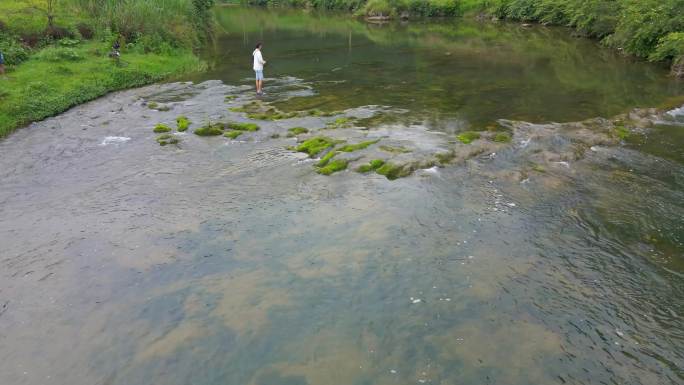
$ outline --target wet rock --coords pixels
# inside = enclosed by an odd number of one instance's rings
[[[678,78],[684,78],[684,56],[680,56],[679,58],[675,59],[672,65],[671,70],[671,75]]]

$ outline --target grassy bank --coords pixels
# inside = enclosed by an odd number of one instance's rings
[[[278,5],[345,10],[360,16],[402,18],[433,16],[446,16],[475,15],[482,18],[500,19],[558,25],[572,27],[582,35],[600,40],[604,44],[629,54],[655,61],[669,61],[673,63],[673,73],[677,65],[684,67],[684,6],[684,0],[242,0],[248,4],[273,6]]]
[[[73,106],[93,99],[112,91],[144,85],[190,71],[202,70],[203,65],[193,52],[209,37],[213,23],[211,12],[213,0],[3,0],[0,4],[0,49],[6,58],[7,74],[0,77],[0,138],[25,124],[60,113]],[[118,62],[108,57],[114,41],[120,41],[122,57]]]

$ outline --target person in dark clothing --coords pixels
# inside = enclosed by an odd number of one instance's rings
[[[0,75],[4,74],[5,73],[4,56],[2,52],[0,50]]]

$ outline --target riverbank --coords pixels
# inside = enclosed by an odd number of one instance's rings
[[[88,0],[40,1],[30,4],[21,1],[9,0],[0,4],[0,50],[5,56],[6,74],[0,76],[0,138],[27,124],[58,114],[76,105],[92,100],[109,92],[148,84],[206,68],[195,52],[209,38],[213,24],[213,16],[209,13],[214,0],[180,0],[170,4],[158,1],[136,2],[126,5],[116,1],[92,2]],[[122,57],[118,61],[110,58],[111,46],[116,41],[120,42]]]
[[[681,16],[684,12],[684,3],[677,0],[610,1],[602,0],[419,0],[341,0],[333,1],[307,0],[243,0],[250,5],[286,6],[343,10],[371,20],[408,19],[424,17],[452,17],[469,16],[484,20],[508,20],[525,23],[534,23],[572,27],[578,35],[593,38],[608,46],[628,54],[654,61],[669,62],[672,67],[671,75],[679,77],[684,76],[684,20]]]

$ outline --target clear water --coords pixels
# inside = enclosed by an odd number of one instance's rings
[[[622,58],[585,40],[567,37],[564,30],[450,22],[368,25],[345,17],[259,9],[222,8],[217,11],[223,33],[207,56],[213,67],[191,80],[222,79],[229,87],[210,83],[178,91],[162,86],[114,94],[22,130],[0,143],[0,384],[193,384],[308,385],[321,384],[680,384],[684,379],[684,127],[659,125],[623,145],[593,147],[569,163],[551,162],[544,172],[532,172],[529,165],[541,154],[575,147],[566,135],[524,137],[522,132],[502,151],[394,181],[348,171],[325,178],[286,148],[294,140],[267,136],[296,123],[263,121],[261,131],[243,143],[183,134],[180,147],[159,147],[150,128],[184,113],[197,125],[228,115],[224,94],[238,95],[237,105],[252,98],[250,53],[256,39],[265,41],[267,99],[282,109],[322,108],[330,111],[378,104],[407,112],[374,122],[368,132],[414,130],[409,140],[422,143],[504,118],[541,122],[580,120],[669,103],[682,94],[682,85],[666,78],[666,69]],[[140,104],[142,100],[174,101],[170,112],[153,111]]]

